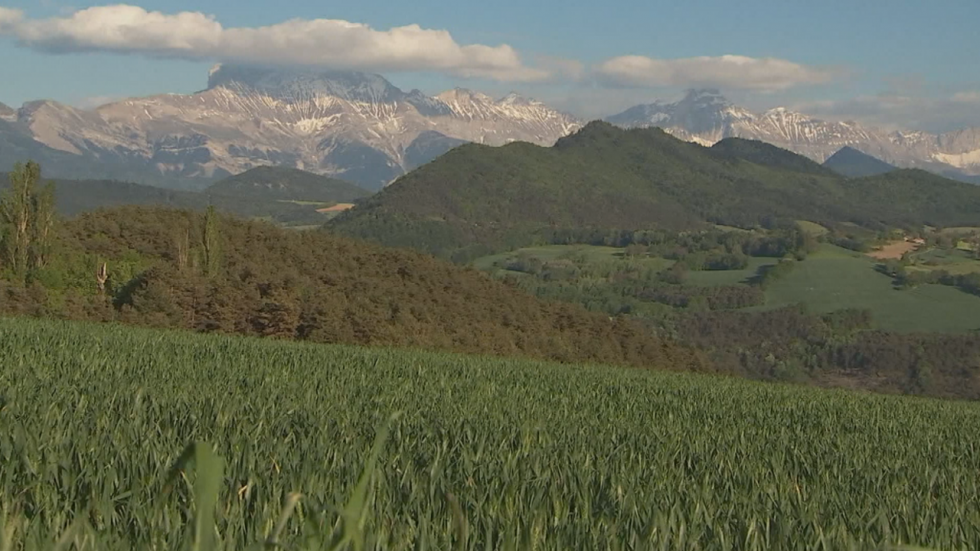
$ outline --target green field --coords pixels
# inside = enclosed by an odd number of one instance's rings
[[[912,269],[935,270],[943,270],[955,275],[961,275],[971,273],[980,273],[980,261],[970,249],[959,248],[955,250],[932,249],[915,253],[912,258],[916,263],[908,268]]]
[[[544,245],[546,246],[528,247],[512,251],[488,256],[477,259],[471,265],[480,270],[490,270],[497,263],[519,255],[527,255],[546,262],[572,256],[581,257],[588,263],[596,264],[623,260],[624,248],[584,245]],[[672,261],[660,258],[645,257],[632,259],[629,261],[639,263],[643,266],[660,270],[665,269],[674,263]]]
[[[913,543],[940,549],[980,548],[980,407],[974,404],[847,393],[688,375],[391,350],[302,344],[45,321],[0,318],[0,548],[29,550],[67,548],[74,541],[79,549],[244,549],[271,536],[294,491],[302,494],[277,539],[287,549],[335,549],[324,542],[336,527],[347,536],[365,535],[365,549],[670,549],[674,550],[883,549],[882,545]],[[186,477],[168,478],[168,470],[188,442],[209,442],[224,459],[223,468],[203,453]],[[394,412],[400,412],[362,490],[354,488],[378,431]],[[337,524],[333,506],[346,507],[348,521]]]
[[[895,290],[889,277],[874,270],[874,261],[861,254],[831,246],[825,246],[798,265],[786,278],[774,282],[766,291],[768,308],[804,302],[815,312],[827,312],[848,308],[871,309],[876,326],[882,329],[906,332],[923,331],[961,333],[980,329],[980,297],[970,295],[952,287],[937,285],[925,285],[909,290]]]
[[[797,225],[800,229],[809,234],[815,236],[819,236],[826,235],[830,231],[822,225],[812,222],[804,220],[799,221],[797,221]]]
[[[759,267],[776,264],[779,260],[774,258],[748,257],[748,267],[741,270],[716,270],[694,271],[688,272],[686,279],[686,283],[697,286],[707,286],[733,285],[745,283],[758,273]]]

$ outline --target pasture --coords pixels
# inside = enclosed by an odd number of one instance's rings
[[[893,545],[920,545],[940,549],[980,548],[980,407],[974,404],[831,391],[675,373],[471,357],[404,350],[328,346],[23,319],[0,319],[0,548],[7,549],[225,549],[586,549],[769,550],[885,549]]]
[[[877,272],[874,268],[875,263],[861,254],[832,246],[826,245],[802,262],[788,276],[773,283],[766,291],[767,300],[765,308],[771,308],[803,302],[814,312],[827,312],[849,308],[870,309],[877,328],[905,332],[932,331],[938,332],[963,333],[980,329],[980,297],[970,295],[952,287],[937,285],[924,285],[910,290],[896,290],[888,276]]]

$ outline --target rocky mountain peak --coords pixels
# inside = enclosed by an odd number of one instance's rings
[[[499,103],[504,105],[525,106],[534,105],[536,102],[515,92],[511,92],[499,100]]]
[[[318,97],[328,96],[351,101],[370,103],[390,103],[404,99],[407,95],[380,75],[355,71],[290,69],[221,64],[211,69],[208,81],[208,90],[224,88],[237,92],[249,92],[258,93],[284,101],[303,101]]]
[[[826,121],[780,106],[757,114],[729,102],[717,89],[688,90],[678,102],[637,105],[605,120],[626,128],[657,126],[682,139],[710,146],[725,138],[743,138],[762,141],[806,156],[817,162],[823,162],[843,147],[847,146],[899,167],[928,166],[939,171],[954,169],[970,174],[980,173],[980,130],[972,129],[939,135],[922,132],[888,132],[851,121]]]

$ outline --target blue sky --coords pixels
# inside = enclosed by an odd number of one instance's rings
[[[501,94],[515,89],[587,118],[609,114],[633,104],[677,96],[686,87],[717,84],[731,99],[756,109],[785,105],[820,115],[937,130],[980,123],[980,42],[975,29],[980,17],[978,0],[912,0],[787,2],[762,0],[663,2],[621,0],[570,3],[557,0],[476,2],[361,0],[347,2],[303,0],[132,1],[128,4],[171,17],[179,12],[201,12],[227,29],[264,27],[290,20],[332,19],[364,24],[382,33],[394,27],[417,25],[425,30],[450,32],[453,44],[433,41],[433,50],[446,46],[446,52],[405,60],[387,50],[402,48],[381,35],[375,53],[359,61],[341,50],[328,60],[309,53],[299,61],[330,66],[339,62],[382,73],[401,88],[419,88],[431,94],[456,85]],[[67,0],[0,0],[8,16],[0,15],[0,55],[7,76],[0,83],[0,101],[15,107],[30,99],[45,98],[78,105],[97,103],[99,99],[169,92],[186,93],[203,89],[212,62],[231,55],[266,55],[265,51],[250,51],[231,39],[221,45],[208,40],[206,25],[194,27],[187,44],[152,42],[153,27],[128,42],[147,35],[146,44],[104,42],[98,29],[72,17],[83,9],[108,4]],[[720,55],[779,61],[733,72]],[[490,53],[469,51],[473,44],[497,48]],[[555,58],[561,67],[577,66],[576,71],[554,71]],[[177,19],[160,24],[185,26],[191,24]],[[270,60],[293,59],[286,50]],[[180,34],[167,26],[166,37]]]

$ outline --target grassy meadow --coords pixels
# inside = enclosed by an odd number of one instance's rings
[[[896,290],[888,276],[875,271],[874,262],[863,254],[826,245],[796,266],[795,270],[783,279],[774,282],[766,291],[767,302],[765,309],[803,302],[814,312],[828,312],[848,308],[870,309],[876,326],[881,329],[904,332],[925,331],[960,333],[980,329],[980,298],[951,287],[936,285],[927,285],[907,290]]]
[[[804,303],[813,313],[826,313],[849,308],[868,309],[872,312],[874,326],[879,329],[902,332],[966,333],[980,329],[980,297],[963,292],[953,287],[938,285],[924,285],[908,290],[897,290],[890,277],[877,271],[875,267],[878,261],[865,254],[824,243],[797,266],[791,273],[766,287],[764,304],[746,310],[766,310]],[[554,245],[525,248],[510,252],[481,258],[472,264],[478,269],[517,276],[526,276],[520,272],[505,270],[499,267],[506,259],[524,256],[547,262],[570,258],[578,265],[596,269],[623,266],[627,262],[647,270],[660,271],[668,269],[675,261],[657,257],[624,258],[622,248],[581,245]],[[749,257],[745,269],[689,271],[685,277],[685,284],[700,287],[748,284],[759,272],[760,268],[777,264],[777,258]],[[964,251],[927,250],[915,254],[916,264],[909,269],[944,269],[956,275],[980,271],[980,263]]]
[[[861,394],[680,374],[473,357],[402,350],[318,345],[24,319],[0,320],[0,549],[159,549],[514,549],[822,549],[883,549],[912,543],[937,549],[976,549],[980,544],[980,408],[975,404]],[[385,426],[389,430],[372,460],[368,452]],[[180,453],[192,442],[204,443],[182,459]]]

